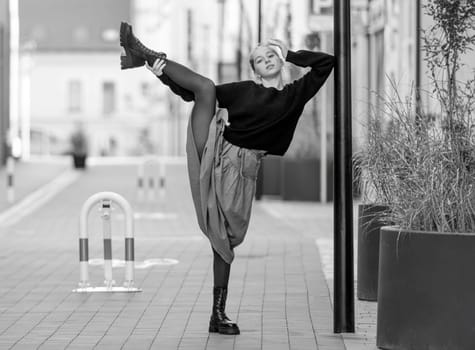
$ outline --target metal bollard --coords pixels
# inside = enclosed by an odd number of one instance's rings
[[[134,287],[134,259],[133,214],[131,206],[125,198],[118,194],[113,192],[100,192],[89,197],[83,205],[80,214],[79,237],[80,282],[78,288],[72,291],[79,292],[138,292],[142,290]],[[101,203],[103,226],[104,252],[104,265],[105,287],[91,287],[89,282],[88,267],[89,261],[88,240],[87,221],[90,211],[97,203]],[[111,218],[112,203],[119,204],[125,215],[125,223],[126,227],[125,234],[125,277],[123,287],[114,287],[114,282],[112,276],[112,253],[111,230],[110,218]]]
[[[101,208],[102,214],[101,216],[103,225],[103,235],[104,257],[104,275],[105,279],[104,284],[108,287],[112,287],[115,283],[112,277],[112,244],[111,237],[112,239],[111,230],[111,219],[112,202],[109,200],[102,200]]]
[[[139,165],[137,175],[137,196],[139,201],[143,201],[146,197],[150,201],[155,200],[157,192],[162,200],[165,196],[166,177],[165,170],[165,164],[164,160],[157,157],[147,156],[143,160]],[[154,169],[154,168],[158,167],[158,176]]]
[[[9,156],[7,158],[6,171],[7,169],[7,202],[12,203],[15,199],[14,179],[15,161],[13,157]]]

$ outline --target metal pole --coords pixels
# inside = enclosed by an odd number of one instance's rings
[[[239,0],[239,23],[238,34],[237,55],[236,59],[237,71],[237,77],[239,81],[242,80],[243,76],[242,71],[242,57],[243,35],[243,19],[244,21],[243,14],[243,9],[244,3],[243,5],[243,0]]]
[[[327,203],[327,112],[328,114],[327,107],[327,87],[325,87],[320,92],[321,96],[321,100],[320,131],[320,203]],[[327,33],[323,33],[321,42],[321,46],[323,50],[327,50]]]
[[[13,157],[12,157],[11,154],[7,155],[7,167],[6,165],[7,171],[7,199],[8,203],[13,203],[15,200],[15,182],[14,178],[15,172],[15,161]]]
[[[104,199],[101,207],[102,215],[101,215],[103,226],[103,235],[104,257],[104,276],[105,278],[104,283],[107,288],[111,289],[114,283],[113,279],[112,262],[112,248],[111,225],[111,206],[112,204],[110,200]]]
[[[421,21],[421,4],[420,0],[416,0],[416,9],[415,13],[416,17],[416,22],[415,45],[415,87],[416,109],[416,118],[418,119],[420,118],[421,110],[420,89],[421,85],[421,53],[420,37]]]
[[[163,201],[165,197],[166,181],[166,168],[165,159],[161,158],[158,163],[159,169],[159,179],[158,183],[159,189],[159,195],[162,201]]]
[[[340,0],[334,0],[334,47],[336,59],[335,76],[335,95],[334,144],[335,160],[334,177],[334,196],[335,200],[334,207],[334,333],[348,332],[355,333],[354,308],[353,229],[352,178],[351,97],[351,47],[350,24],[350,1]]]
[[[10,17],[9,0],[0,0],[0,141],[0,167],[6,164],[7,157],[10,153],[10,148],[6,141],[8,131],[10,127],[10,77]]]
[[[9,0],[9,30],[10,28],[9,35],[10,44],[9,48],[10,64],[10,75],[9,73],[10,80],[9,89],[10,98],[9,109],[10,127],[12,139],[12,146],[14,145],[14,139],[20,136],[20,124],[19,109],[20,105],[19,96],[19,39],[20,41],[19,32],[19,0]],[[21,154],[16,154],[17,150],[12,148],[11,152],[14,156],[18,156]]]
[[[219,7],[218,38],[218,82],[221,83],[223,82],[223,49],[224,31],[224,27],[225,5],[225,0],[218,0]]]
[[[262,0],[259,0],[258,3],[258,43],[260,43],[262,39]]]
[[[261,165],[258,170],[258,173],[256,183],[256,190],[255,197],[256,201],[261,199],[263,194],[264,178],[263,163],[261,163]],[[262,0],[258,0],[258,29],[257,33],[258,39],[258,43],[261,43],[262,37]]]
[[[145,188],[145,162],[142,161],[139,165],[138,167],[137,176],[137,199],[140,201],[144,200]]]

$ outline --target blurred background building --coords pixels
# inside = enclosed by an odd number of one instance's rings
[[[9,127],[9,82],[10,82],[9,75],[9,63],[10,53],[9,49],[10,45],[9,39],[10,35],[9,30],[9,11],[8,0],[0,0],[0,165],[5,164],[7,153],[9,152],[7,142],[7,134]]]
[[[146,107],[153,102],[156,96],[151,96],[144,76],[139,74],[127,76],[119,73],[119,63],[118,28],[121,20],[130,21],[133,8],[130,0],[76,1],[45,0],[47,1],[21,0],[19,4],[20,30],[20,90],[21,100],[17,127],[22,137],[22,154],[25,159],[31,154],[63,154],[69,150],[69,138],[75,124],[82,123],[89,136],[91,155],[114,155],[126,152],[132,152],[144,130],[148,131],[152,130],[152,109],[147,113]]]
[[[69,136],[78,122],[83,125],[89,136],[91,155],[118,156],[151,153],[162,155],[183,155],[187,121],[191,104],[186,104],[172,94],[145,68],[120,71],[118,36],[120,21],[131,22],[138,37],[147,45],[158,50],[166,51],[169,57],[188,65],[217,82],[225,82],[253,78],[248,61],[250,52],[258,42],[258,27],[263,41],[273,36],[282,39],[294,50],[303,49],[333,52],[333,0],[327,0],[153,0],[0,0],[0,66],[1,84],[0,132],[5,142],[8,129],[19,156],[65,154],[68,150]],[[353,125],[355,150],[364,139],[364,122],[371,106],[379,108],[375,93],[383,94],[388,91],[389,78],[396,82],[402,95],[410,93],[416,75],[416,8],[418,0],[352,0]],[[289,155],[318,158],[323,163],[332,158],[333,123],[333,79],[331,78],[315,99],[307,105]],[[296,79],[306,71],[289,66],[286,75],[288,80]],[[424,65],[421,58],[422,86],[428,88]],[[428,26],[428,19],[423,15],[422,28]],[[0,150],[3,159],[6,151],[4,145]],[[429,95],[425,95],[426,104],[430,105]]]

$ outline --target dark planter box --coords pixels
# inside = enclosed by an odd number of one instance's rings
[[[377,346],[382,349],[427,350],[462,350],[475,349],[475,328],[473,319],[475,314],[475,274],[474,270],[475,248],[475,235],[463,234],[408,231],[400,231],[394,227],[385,227],[381,229],[380,248],[377,328]]]
[[[316,201],[320,200],[320,163],[318,159],[291,159],[283,158],[282,161],[281,186],[281,193],[282,199],[287,200],[310,201]],[[327,169],[327,200],[330,201],[333,199],[333,163],[329,161]]]
[[[281,163],[282,157],[270,155],[265,157],[262,161],[263,181],[263,194],[268,195],[280,195],[281,189],[280,190],[281,182]]]
[[[377,301],[378,283],[379,250],[380,238],[380,228],[389,224],[384,218],[385,213],[390,208],[386,205],[368,204],[363,204],[358,206],[358,243],[357,266],[357,296],[359,300],[373,301]]]

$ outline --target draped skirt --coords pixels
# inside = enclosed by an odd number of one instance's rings
[[[190,120],[188,125],[186,150],[187,154],[188,173],[193,201],[200,229],[208,238],[213,248],[227,263],[231,263],[234,258],[233,249],[244,240],[249,224],[253,200],[255,195],[257,174],[265,151],[249,149],[236,146],[223,139],[223,133],[227,115],[227,109],[218,109],[211,122],[207,141],[200,160],[193,133]]]

